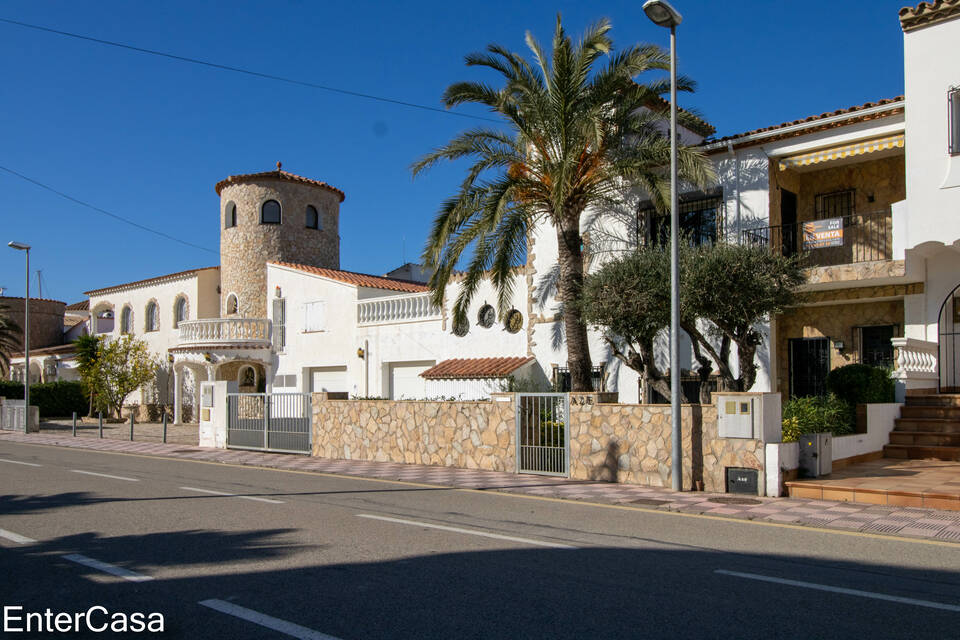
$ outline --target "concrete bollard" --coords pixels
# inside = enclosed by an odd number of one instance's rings
[[[72,436],[76,438],[77,424],[77,413],[73,411],[72,418]]]
[[[167,414],[164,412],[162,419],[162,442],[165,444],[167,441]]]

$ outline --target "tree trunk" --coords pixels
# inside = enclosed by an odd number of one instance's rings
[[[592,391],[592,361],[590,357],[587,328],[577,307],[583,286],[584,274],[583,256],[579,228],[579,215],[578,214],[557,230],[558,244],[560,299],[563,304],[565,331],[572,391]]]

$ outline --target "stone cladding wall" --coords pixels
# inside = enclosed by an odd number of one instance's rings
[[[585,402],[577,402],[578,396],[573,394],[571,404],[571,478],[645,485],[670,488],[672,475],[671,408],[667,405],[594,404],[589,395],[580,396]],[[711,405],[683,405],[681,409],[683,436],[683,485],[685,490],[696,488],[713,492],[726,492],[725,470],[729,467],[758,469],[762,477],[764,466],[763,443],[755,439],[719,438],[716,407]]]
[[[220,228],[221,232],[221,317],[227,317],[226,305],[229,294],[234,293],[239,297],[239,316],[267,318],[267,298],[265,262],[270,261],[283,261],[325,268],[339,269],[339,196],[325,188],[265,177],[253,182],[227,185],[221,192]],[[272,198],[281,204],[281,224],[260,224],[261,205]],[[305,228],[307,205],[313,205],[319,213],[321,229]],[[224,227],[230,202],[237,205],[237,226],[229,228]]]
[[[313,398],[313,455],[328,458],[393,462],[503,471],[515,471],[514,424],[514,403],[511,397],[509,402],[453,402],[362,400],[331,400],[322,393],[314,393]]]
[[[34,349],[63,344],[64,320],[65,303],[60,301],[30,298],[30,348]],[[24,297],[0,297],[0,304],[7,307],[6,314],[19,328],[24,329]],[[22,351],[22,335],[17,338],[21,347],[17,350]]]

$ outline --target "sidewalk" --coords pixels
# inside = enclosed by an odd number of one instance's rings
[[[306,456],[201,448],[193,446],[151,442],[71,437],[69,431],[62,435],[0,432],[0,441],[59,446],[100,451],[125,453],[361,477],[403,481],[466,489],[489,490],[561,499],[630,506],[652,509],[829,529],[960,543],[960,512],[795,498],[755,498],[741,495],[680,492],[643,486],[580,481],[544,476],[404,464],[329,459]]]

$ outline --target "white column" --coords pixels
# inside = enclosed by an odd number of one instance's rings
[[[174,424],[178,425],[182,423],[182,394],[183,378],[182,367],[178,368],[174,367]]]

